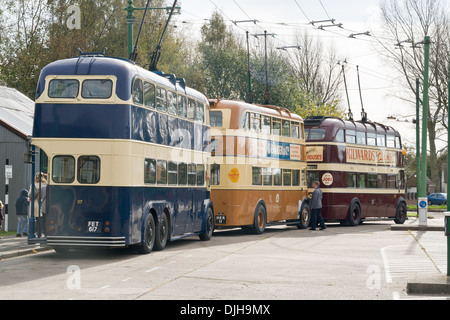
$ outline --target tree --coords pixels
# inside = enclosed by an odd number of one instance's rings
[[[420,78],[423,84],[424,66],[424,52],[422,48],[415,45],[423,40],[426,36],[430,36],[432,41],[430,57],[430,85],[429,89],[430,103],[428,116],[429,156],[431,171],[431,180],[437,184],[439,180],[438,154],[443,150],[437,150],[436,141],[439,137],[442,127],[449,129],[446,122],[447,108],[447,91],[449,61],[445,57],[449,57],[450,43],[449,22],[443,0],[384,0],[380,5],[383,18],[385,22],[385,30],[383,38],[388,37],[398,42],[396,47],[389,43],[379,40],[386,58],[397,70],[402,77],[399,79],[412,94],[407,99],[415,106],[416,88],[416,78]]]

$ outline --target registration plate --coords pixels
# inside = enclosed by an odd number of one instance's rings
[[[85,225],[86,232],[91,233],[101,233],[101,222],[99,221],[86,221],[86,227]]]
[[[216,218],[216,224],[220,225],[221,224],[226,224],[226,216],[222,215],[217,215]]]

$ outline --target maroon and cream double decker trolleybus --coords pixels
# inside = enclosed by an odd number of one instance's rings
[[[349,121],[333,117],[310,117],[305,120],[305,132],[307,144],[308,186],[311,188],[314,181],[318,181],[323,192],[323,203],[322,214],[325,220],[336,220],[345,225],[358,225],[367,217],[392,219],[398,224],[403,224],[407,216],[405,193],[404,153],[399,132],[393,128],[377,123],[366,121]]]

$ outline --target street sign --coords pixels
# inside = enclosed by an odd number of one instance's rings
[[[426,226],[427,224],[428,205],[428,199],[426,198],[420,198],[418,199],[419,217],[419,226]]]
[[[5,165],[5,178],[8,179],[12,179],[13,171],[13,166],[11,165]]]

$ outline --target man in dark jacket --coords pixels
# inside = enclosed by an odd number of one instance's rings
[[[311,202],[310,201],[311,217],[311,226],[310,230],[316,230],[316,227],[318,223],[319,223],[321,227],[320,230],[322,230],[326,229],[326,226],[323,219],[321,215],[322,203],[322,192],[319,187],[320,183],[319,182],[315,182],[314,181],[313,186],[315,189],[312,195]]]
[[[28,190],[24,189],[21,192],[21,194],[17,200],[15,205],[16,209],[16,214],[18,221],[17,232],[16,236],[19,237],[23,235],[27,236],[28,217],[28,213],[30,204],[30,200],[28,196]]]

